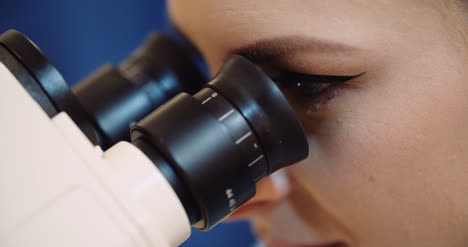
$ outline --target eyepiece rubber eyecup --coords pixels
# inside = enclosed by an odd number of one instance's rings
[[[279,89],[270,78],[263,73],[260,69],[247,59],[238,55],[234,55],[228,60],[215,77],[207,86],[219,92],[237,108],[247,120],[257,135],[265,152],[269,165],[268,175],[285,166],[293,164],[306,158],[309,153],[309,149],[308,142],[305,136],[303,128],[294,111]]]

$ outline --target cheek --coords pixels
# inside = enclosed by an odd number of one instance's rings
[[[411,238],[416,228],[427,232],[441,231],[440,226],[446,223],[450,215],[463,214],[461,202],[462,195],[453,192],[458,191],[467,191],[466,170],[467,154],[463,147],[468,146],[468,115],[466,111],[468,107],[468,91],[461,74],[456,71],[456,64],[449,64],[448,60],[439,64],[427,63],[428,57],[409,64],[399,64],[388,68],[392,73],[369,74],[362,88],[353,92],[345,92],[331,102],[326,117],[314,119],[303,115],[303,124],[309,128],[310,157],[305,161],[290,168],[293,177],[308,188],[308,192],[320,200],[324,209],[331,212],[356,231],[375,232],[375,238],[390,238],[393,233]],[[453,205],[447,205],[447,200],[452,201]]]

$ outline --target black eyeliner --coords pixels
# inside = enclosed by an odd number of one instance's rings
[[[272,78],[275,82],[281,85],[281,87],[288,89],[294,89],[295,91],[299,91],[305,96],[312,96],[312,97],[320,95],[322,92],[332,85],[338,84],[342,84],[346,82],[356,78],[366,73],[358,74],[360,75],[348,76],[325,75],[305,74],[292,72],[288,72]]]
[[[303,81],[308,81],[309,83],[328,84],[344,83],[347,81],[351,80],[360,76],[364,74],[364,73],[358,74],[360,75],[348,76],[325,75],[305,74],[292,72],[288,72],[272,79],[275,81],[278,81],[284,83],[291,83]]]

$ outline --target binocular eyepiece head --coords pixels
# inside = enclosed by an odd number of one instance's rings
[[[206,84],[203,75],[190,58],[190,54],[168,38],[160,34],[154,35],[119,68],[107,65],[71,90],[57,71],[32,42],[18,32],[11,30],[0,36],[0,59],[15,75],[29,93],[51,117],[62,111],[67,112],[91,141],[105,149],[122,140],[129,140],[148,157],[163,174],[178,196],[186,211],[190,221],[197,229],[208,230],[255,195],[255,182],[277,170],[306,158],[308,154],[308,144],[302,127],[293,110],[274,82],[255,65],[245,58],[235,55],[228,60],[214,78]]]

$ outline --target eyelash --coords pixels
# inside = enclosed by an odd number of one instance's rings
[[[273,79],[289,98],[303,106],[310,106],[315,111],[325,110],[329,101],[333,99],[337,95],[339,95],[339,90],[343,85],[346,82],[359,76],[332,76],[296,73],[292,72],[289,72],[278,76]]]

